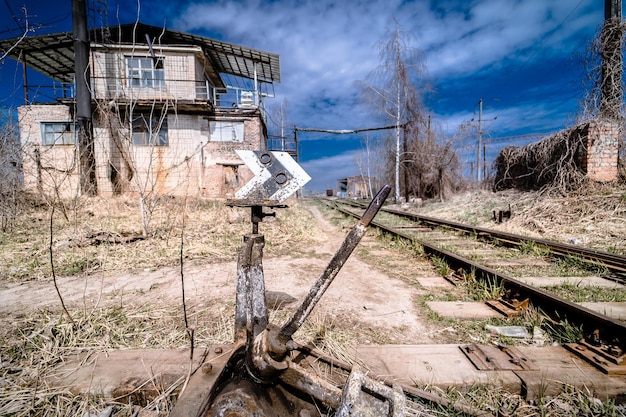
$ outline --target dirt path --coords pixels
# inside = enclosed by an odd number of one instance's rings
[[[387,336],[398,343],[424,343],[429,341],[425,334],[425,327],[417,313],[414,300],[416,289],[397,279],[377,271],[354,252],[316,308],[318,313],[355,321],[368,328],[385,329]],[[155,270],[147,270],[132,272],[105,272],[88,275],[57,278],[59,288],[66,304],[75,307],[116,304],[121,305],[132,303],[179,303],[181,295],[180,267],[166,267]],[[324,269],[335,251],[341,244],[347,232],[339,230],[324,218],[316,207],[310,208],[324,233],[322,242],[307,255],[296,258],[287,255],[278,257],[265,257],[263,262],[266,284],[266,291],[286,293],[299,300],[286,308],[295,308]],[[188,305],[210,302],[233,302],[235,298],[235,283],[236,261],[232,262],[186,265],[184,270]],[[30,281],[19,284],[4,284],[0,290],[0,313],[11,314],[42,308],[59,308],[59,302],[51,279],[43,281]],[[372,239],[366,236],[361,245]]]

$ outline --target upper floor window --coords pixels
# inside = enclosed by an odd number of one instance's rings
[[[159,88],[165,86],[164,57],[158,57],[154,58],[150,57],[126,57],[129,85],[132,87],[152,87]]]
[[[227,142],[244,142],[244,121],[210,121],[210,141]]]
[[[167,146],[169,145],[168,138],[167,115],[153,114],[154,115],[144,114],[140,114],[132,119],[132,141],[134,145],[144,145]]]
[[[67,121],[63,122],[41,122],[42,144],[45,145],[72,145],[76,143],[76,129],[75,122],[71,121]]]

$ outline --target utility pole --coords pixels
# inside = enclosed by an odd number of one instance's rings
[[[622,40],[624,30],[622,24],[622,0],[605,0],[605,21],[604,26],[600,35],[601,41],[601,48],[600,53],[602,60],[601,101],[600,104],[600,117],[612,120],[619,120],[621,117],[621,109],[623,98],[622,83]]]
[[[476,157],[476,176],[477,182],[481,182],[481,163],[482,141],[482,108],[483,100],[482,97],[479,101],[479,110],[478,127],[478,131],[477,140],[478,138]]]
[[[96,171],[92,119],[90,84],[89,56],[90,46],[87,28],[86,0],[72,0],[72,18],[74,42],[74,75],[75,81],[77,132],[77,142],[79,165],[79,179],[81,194],[91,196],[97,195]]]

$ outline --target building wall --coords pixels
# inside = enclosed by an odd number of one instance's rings
[[[131,144],[130,130],[122,111],[113,106],[104,112],[102,107],[93,119],[98,190],[100,195],[107,196],[123,193],[153,192],[158,194],[185,195],[212,198],[229,198],[253,176],[250,170],[244,166],[234,150],[240,149],[259,150],[264,148],[264,132],[259,110],[227,110],[211,114],[191,114],[179,113],[170,108],[167,113],[169,146],[143,146]],[[25,188],[50,193],[57,191],[65,197],[78,196],[78,168],[75,145],[42,146],[40,123],[46,121],[71,121],[70,107],[64,105],[30,105],[19,108],[21,139],[25,151],[24,162]],[[212,140],[208,122],[217,118],[222,121],[231,120],[244,121],[244,142],[217,142]]]
[[[62,105],[31,105],[18,107],[18,114],[20,130],[20,139],[23,151],[24,185],[26,189],[44,191],[49,194],[57,194],[63,197],[70,197],[76,194],[79,187],[77,172],[78,163],[76,146],[70,145],[43,146],[42,141],[42,135],[40,125],[43,122],[66,121],[72,123],[73,118],[70,114],[69,107]]]
[[[199,57],[201,52],[199,48],[185,47],[184,49],[167,47],[155,48],[154,53],[156,57],[163,58],[165,80],[162,86],[156,87],[131,87],[129,84],[126,57],[137,57],[150,58],[151,54],[147,47],[137,46],[132,48],[119,46],[114,48],[102,46],[95,46],[91,56],[91,61],[93,69],[94,98],[104,100],[147,100],[151,99],[164,100],[193,100],[197,99],[206,100],[211,98],[207,90],[207,81]]]
[[[586,140],[586,147],[583,158],[582,168],[590,179],[596,181],[603,182],[616,180],[618,176],[619,138],[619,124],[606,121],[594,121],[585,126]]]

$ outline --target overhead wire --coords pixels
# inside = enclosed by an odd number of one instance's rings
[[[572,16],[585,0],[580,0],[576,5],[560,23],[553,29],[549,33],[534,50],[532,54],[525,60],[523,64],[516,72],[521,73],[529,63],[537,54],[537,53],[543,49],[546,43]],[[512,99],[515,101],[519,101],[528,96],[528,92],[545,80],[546,76],[551,73],[558,66],[560,66],[571,59],[569,55],[564,57],[549,67],[547,71],[542,71],[542,75],[538,79],[522,92]],[[559,107],[573,98],[573,96],[562,99],[556,106],[551,108]],[[589,39],[582,39],[577,44],[576,50],[580,48],[581,45],[589,41]],[[538,117],[544,114],[535,115]]]

